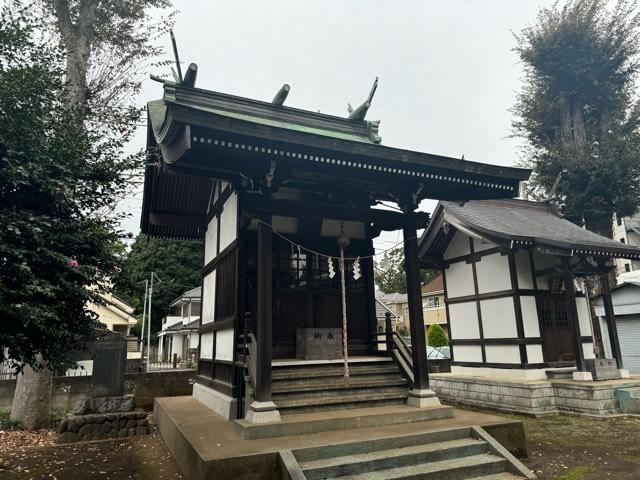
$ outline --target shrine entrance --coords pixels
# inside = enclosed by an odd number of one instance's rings
[[[272,358],[277,359],[297,358],[296,335],[298,329],[342,329],[342,312],[340,278],[337,262],[334,261],[332,276],[328,258],[292,247],[291,243],[275,235],[273,239],[272,270]],[[369,304],[373,297],[373,274],[366,261],[362,264],[362,275],[357,279],[350,273],[346,275],[348,337],[349,353],[355,355],[362,355],[371,352],[372,326],[375,312]],[[247,266],[246,301],[250,310],[255,308],[256,292],[256,246],[247,247]],[[336,255],[335,239],[331,238],[325,241],[306,241],[304,245],[319,252]],[[349,252],[350,256],[363,254],[367,251],[357,244]],[[352,269],[352,262],[348,262],[347,269]]]
[[[567,362],[575,362],[575,355],[573,343],[573,339],[575,335],[575,330],[569,320],[566,303],[564,295],[554,294],[537,296],[536,301],[541,332],[544,362],[551,364]]]

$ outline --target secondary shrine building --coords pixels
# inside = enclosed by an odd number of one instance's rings
[[[607,327],[605,343],[610,344],[616,375],[628,376],[624,369],[610,294],[608,275],[613,268],[611,258],[634,260],[640,258],[640,250],[588,231],[562,218],[554,204],[513,199],[459,202],[443,201],[436,207],[432,221],[420,240],[420,254],[423,266],[443,269],[449,333],[452,355],[452,375],[487,376],[497,378],[526,379],[546,379],[561,367],[573,367],[575,380],[590,380],[588,362],[595,358],[593,329],[589,302],[583,280],[594,276],[601,286]]]
[[[195,74],[181,83],[165,82],[163,99],[148,103],[149,123],[142,222],[142,231],[150,236],[197,239],[205,241],[198,373],[193,396],[224,417],[277,420],[277,409],[285,406],[272,398],[272,368],[277,363],[342,358],[343,305],[339,264],[333,260],[340,255],[339,240],[345,244],[346,268],[345,274],[348,355],[355,359],[375,355],[392,355],[379,349],[373,271],[373,239],[384,230],[403,230],[413,350],[400,360],[417,405],[430,396],[420,289],[417,232],[429,223],[429,215],[416,209],[424,198],[449,200],[511,198],[518,194],[520,182],[528,178],[529,170],[494,166],[380,145],[377,122],[364,120],[371,98],[346,118],[283,106],[288,87],[281,90],[272,103],[194,88]],[[399,211],[377,208],[380,201],[396,202]],[[353,275],[356,263],[362,276]]]

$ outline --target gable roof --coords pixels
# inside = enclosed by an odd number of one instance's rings
[[[173,306],[183,301],[192,300],[199,300],[201,297],[201,287],[195,287],[195,288],[188,290],[184,292],[177,298],[170,303],[170,306]]]
[[[386,312],[389,312],[391,316],[392,320],[397,320],[398,316],[383,303],[380,299],[376,299],[376,316],[377,320],[384,320],[386,317]]]
[[[463,202],[444,201],[439,203],[434,212],[433,221],[423,234],[419,242],[419,251],[421,258],[436,257],[441,256],[452,237],[452,231],[459,230],[469,236],[485,239],[498,245],[509,248],[520,247],[536,248],[560,255],[584,254],[619,258],[640,259],[640,249],[631,245],[623,244],[580,227],[563,218],[552,205],[547,203],[513,199],[501,200],[474,200]],[[446,225],[454,228],[442,228]]]
[[[443,292],[444,288],[443,275],[439,274],[427,284],[422,286],[421,291],[422,291],[422,295],[439,292]]]
[[[528,179],[531,170],[489,164],[381,145],[378,136],[378,122],[340,117],[189,86],[165,83],[162,99],[148,102],[147,152],[153,160],[146,166],[141,221],[142,232],[154,236],[181,238],[201,238],[206,228],[206,215],[213,179],[229,180],[262,175],[263,163],[277,162],[279,175],[286,173],[287,180],[311,187],[335,180],[346,184],[345,192],[350,192],[354,184],[358,187],[357,193],[379,199],[388,199],[393,192],[414,192],[417,202],[427,197],[447,199],[474,198],[506,198],[517,194],[520,181]]]

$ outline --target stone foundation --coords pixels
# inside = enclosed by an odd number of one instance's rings
[[[563,412],[602,416],[622,413],[616,394],[616,390],[633,387],[640,387],[640,379],[633,380],[618,380],[598,382],[577,382],[562,379],[546,380],[528,380],[516,381],[478,377],[463,377],[450,374],[431,374],[430,379],[431,387],[441,400],[450,402],[500,410],[536,415],[553,414]]]
[[[85,441],[121,438],[138,435],[145,435],[149,433],[148,426],[147,413],[143,411],[132,411],[126,412],[85,415],[69,415],[60,423],[57,443],[69,443]]]

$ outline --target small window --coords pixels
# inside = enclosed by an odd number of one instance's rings
[[[621,226],[622,224],[622,217],[617,215],[616,213],[616,222],[618,226]]]
[[[626,243],[625,238],[621,238],[620,241],[621,243],[625,244]]]
[[[630,272],[631,270],[631,265],[628,263],[627,263],[624,265],[625,269],[626,272]]]
[[[409,314],[409,308],[407,305],[404,310],[405,312],[405,314]]]
[[[440,306],[439,301],[439,297],[437,296],[432,296],[427,298],[426,308],[437,308]]]

